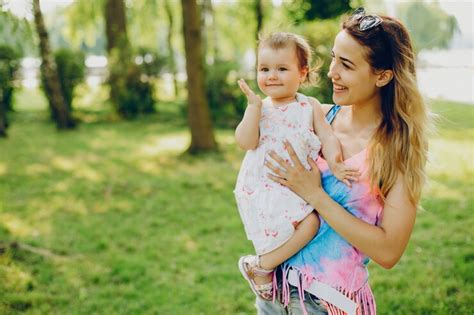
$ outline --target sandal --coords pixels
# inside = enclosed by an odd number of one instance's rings
[[[251,288],[255,295],[265,300],[272,300],[273,296],[273,287],[272,282],[261,284],[255,283],[254,278],[256,275],[261,277],[266,276],[273,274],[274,270],[269,270],[261,268],[260,264],[260,260],[259,256],[247,255],[240,258],[238,263],[239,269],[243,276],[248,282]]]

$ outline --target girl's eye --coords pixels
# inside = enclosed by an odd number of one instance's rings
[[[287,69],[282,67],[278,69],[280,70],[278,71],[286,71]]]
[[[268,72],[268,68],[261,68],[260,71],[266,72],[267,70]]]

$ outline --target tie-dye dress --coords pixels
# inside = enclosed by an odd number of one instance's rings
[[[357,304],[357,314],[376,314],[376,308],[375,301],[368,282],[369,274],[367,268],[370,258],[351,245],[321,218],[321,225],[317,236],[301,250],[282,265],[283,277],[283,303],[289,303],[287,276],[290,270],[296,270],[301,284],[299,290],[309,287],[314,280],[321,282],[330,286],[343,294]],[[358,182],[354,182],[351,189],[336,179],[328,167],[327,161],[320,157],[316,162],[321,172],[322,187],[328,194],[333,199],[355,216],[371,224],[376,225],[380,222],[383,209],[383,204],[380,198],[369,186],[367,158],[367,152],[365,149],[344,161],[346,165],[359,168],[361,175]],[[328,301],[324,301],[330,314],[346,314]],[[340,106],[333,106],[325,118],[331,123],[339,110]]]
[[[320,142],[313,129],[313,109],[307,97],[299,93],[295,102],[283,106],[275,107],[264,100],[262,108],[262,113],[259,124],[260,135],[258,148],[247,151],[241,166],[234,191],[239,211],[248,239],[252,241],[257,254],[261,255],[270,252],[282,245],[294,234],[296,224],[305,218],[313,209],[308,203],[290,190],[268,178],[269,169],[263,165],[271,149],[289,161],[289,157],[283,143],[285,139],[291,143],[297,154],[308,169],[307,155],[317,158],[320,148]]]

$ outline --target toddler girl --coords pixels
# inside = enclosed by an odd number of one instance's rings
[[[350,186],[350,180],[356,180],[359,174],[357,170],[346,168],[342,162],[340,145],[325,119],[319,101],[296,92],[302,83],[313,81],[315,70],[310,67],[311,57],[311,49],[306,40],[296,34],[279,32],[273,34],[259,42],[257,62],[258,71],[257,78],[259,88],[267,97],[262,100],[253,92],[243,80],[238,81],[240,89],[247,95],[248,104],[242,120],[236,129],[235,136],[237,144],[243,149],[248,150],[242,163],[234,193],[247,236],[253,243],[257,254],[240,257],[238,265],[242,274],[249,283],[253,292],[260,297],[267,300],[272,298],[272,285],[271,280],[274,268],[292,256],[307,244],[315,235],[319,228],[319,219],[313,208],[302,199],[287,188],[269,179],[269,171],[265,166],[265,160],[274,153],[289,159],[285,149],[285,141],[289,141],[305,167],[309,169],[307,158],[317,159],[321,149],[331,169],[337,178]]]

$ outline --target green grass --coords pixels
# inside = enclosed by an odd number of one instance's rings
[[[251,245],[246,239],[235,205],[232,190],[243,153],[235,148],[232,130],[217,130],[221,153],[194,158],[181,155],[188,145],[190,137],[177,104],[159,104],[160,113],[129,122],[119,120],[106,108],[79,107],[81,117],[87,120],[75,131],[57,132],[45,111],[44,99],[36,93],[23,91],[16,97],[18,112],[14,115],[8,138],[0,141],[0,240],[16,241],[50,251],[45,255],[19,249],[10,249],[0,255],[0,313],[15,314],[254,314],[253,296],[235,265],[239,256],[251,252]],[[444,116],[431,143],[430,181],[423,198],[424,211],[419,213],[415,230],[405,255],[393,270],[385,270],[372,263],[370,267],[372,283],[380,314],[468,314],[474,311],[473,264],[473,157],[474,107],[442,101],[433,103],[434,110]]]

